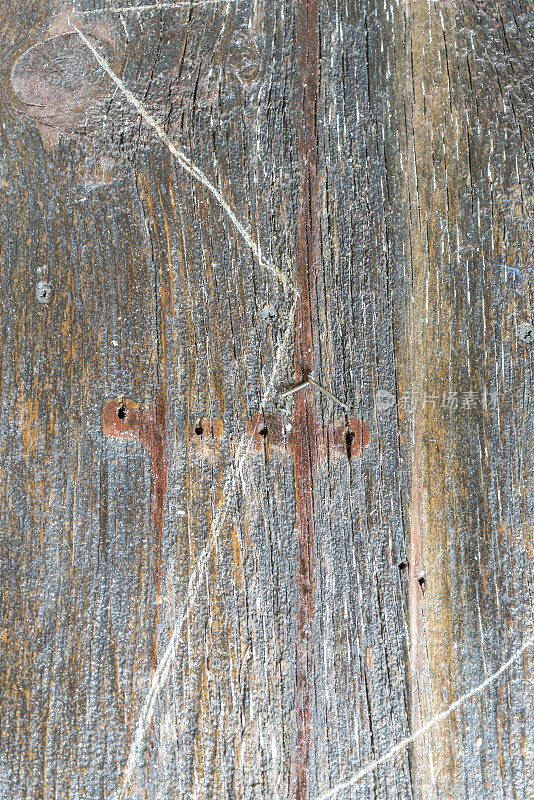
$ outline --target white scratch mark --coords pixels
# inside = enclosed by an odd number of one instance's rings
[[[168,678],[176,653],[177,644],[183,627],[203,581],[208,562],[226,518],[237,476],[241,471],[257,428],[258,422],[247,440],[242,436],[234,458],[234,463],[229,467],[215,517],[210,529],[208,540],[202,551],[190,576],[184,604],[179,611],[168,643],[164,653],[159,661],[140,713],[126,763],[121,786],[115,796],[116,800],[124,800],[127,791],[143,748],[144,739],[153,717],[157,699]],[[262,409],[270,396],[288,344],[299,296],[295,289],[293,302],[290,310],[284,335],[279,345],[269,381],[260,402]]]
[[[137,12],[180,9],[187,9],[207,5],[222,5],[226,3],[235,3],[237,0],[201,0],[198,2],[183,0],[182,2],[166,3],[155,3],[143,5],[132,5],[120,7],[111,7],[82,11],[77,12],[83,15],[94,15],[108,13],[118,14],[132,12]]]
[[[278,278],[286,290],[290,290],[296,294],[297,290],[280,270],[262,257],[261,250],[248,231],[238,218],[234,211],[218,189],[209,179],[187,156],[184,152],[175,145],[162,126],[148,111],[135,95],[129,90],[121,79],[111,68],[99,51],[75,25],[71,23],[72,28],[76,31],[84,43],[91,52],[100,66],[108,75],[146,123],[154,130],[184,170],[207,189],[212,196],[222,208],[240,235],[250,248],[257,260],[260,266],[268,270]]]
[[[141,754],[145,736],[153,718],[157,699],[167,680],[176,655],[177,645],[185,622],[203,581],[207,565],[227,516],[231,498],[235,490],[237,477],[242,474],[242,467],[256,431],[257,425],[247,439],[243,434],[236,450],[233,463],[228,470],[214,520],[210,528],[208,539],[191,573],[183,605],[177,614],[170,638],[156,669],[139,715],[126,763],[121,784],[115,795],[115,800],[124,800]],[[101,67],[105,71],[147,124],[152,127],[185,171],[206,188],[222,208],[238,232],[251,249],[261,266],[273,273],[281,282],[286,290],[290,289],[294,296],[283,337],[279,344],[270,377],[260,402],[262,410],[270,396],[288,345],[300,294],[296,288],[279,269],[263,259],[260,249],[228,203],[204,173],[175,145],[157,120],[153,118],[143,105],[114,72],[100,53],[76,26],[72,25]]]
[[[423,736],[435,725],[448,717],[468,700],[484,691],[488,686],[504,674],[522,655],[528,648],[534,646],[534,637],[525,641],[519,649],[495,672],[489,676],[480,684],[468,692],[462,695],[446,709],[434,716],[413,734],[401,740],[382,756],[369,762],[349,779],[316,796],[315,800],[327,800],[334,797],[340,792],[357,784],[361,779],[375,771],[377,767],[385,763],[408,746]]]

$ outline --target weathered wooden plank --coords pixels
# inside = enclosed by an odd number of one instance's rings
[[[515,266],[527,277],[531,255],[528,208],[531,180],[532,106],[527,83],[515,76],[506,30],[514,29],[515,59],[524,65],[532,56],[531,38],[521,8],[412,4],[407,13],[408,50],[411,57],[404,103],[407,108],[406,169],[410,200],[411,313],[407,328],[406,380],[420,400],[411,418],[412,452],[410,513],[412,566],[416,574],[425,573],[425,594],[412,579],[410,598],[412,701],[414,727],[425,721],[469,687],[479,685],[532,631],[529,584],[532,556],[528,536],[532,486],[527,465],[531,453],[532,417],[528,423],[530,351],[517,337],[519,321],[528,316],[527,296],[509,279]],[[425,797],[478,796],[527,797],[532,791],[532,693],[517,680],[525,666],[521,660],[506,679],[494,685],[460,714],[434,727],[415,750],[416,778]],[[512,210],[510,200],[516,194],[526,199]]]
[[[361,5],[294,0],[278,4],[203,3],[123,13],[45,4],[5,4],[2,13],[2,320],[2,741],[0,769],[2,792],[15,798],[256,797],[528,797],[533,785],[532,694],[526,681],[531,630],[529,523],[531,512],[529,385],[532,351],[516,334],[530,313],[532,101],[527,79],[532,48],[527,9],[451,4]],[[350,414],[314,385],[280,398],[312,370],[314,379],[350,408]],[[403,743],[382,766],[372,763],[427,722],[429,734]],[[434,723],[432,717],[470,689],[479,693]],[[511,656],[497,680],[483,681]],[[404,394],[414,392],[418,402],[407,410]]]

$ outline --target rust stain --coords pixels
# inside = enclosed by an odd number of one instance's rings
[[[153,404],[146,406],[123,396],[105,400],[102,409],[102,422],[104,437],[111,438],[137,440],[142,442],[150,456],[152,468],[152,484],[151,489],[153,526],[155,534],[156,594],[159,598],[162,579],[162,567],[161,562],[164,514],[167,489],[167,461],[165,443],[166,419],[166,406],[164,396],[161,391]]]
[[[261,450],[266,447],[268,453],[271,448],[276,448],[287,449],[291,444],[292,423],[284,421],[280,415],[274,414],[266,414],[259,412],[248,422],[248,433],[253,436],[252,444],[256,450]]]
[[[313,485],[313,469],[318,456],[314,432],[316,425],[315,409],[302,394],[295,403],[295,421],[296,429],[294,453],[295,465],[295,480],[297,507],[297,543],[298,561],[296,574],[297,592],[296,669],[296,720],[297,740],[293,758],[294,796],[297,800],[306,800],[308,793],[308,771],[311,742],[311,716],[312,712],[314,655],[312,628],[314,615],[314,599],[313,594],[315,569],[314,556],[314,535],[313,518],[314,508]]]
[[[191,450],[192,454],[199,460],[208,462],[215,466],[220,453],[222,441],[225,437],[224,425],[224,421],[219,418],[209,420],[201,419],[197,420],[194,427],[194,434],[190,436]]]
[[[102,412],[102,423],[104,436],[108,438],[138,439],[141,440],[142,436],[141,432],[144,424],[144,419],[145,411],[143,406],[136,402],[122,396],[115,399],[108,399],[104,401]]]
[[[302,391],[296,395],[294,417],[294,449],[297,510],[297,554],[298,561],[296,573],[297,596],[296,665],[296,741],[292,759],[292,781],[291,792],[296,800],[305,800],[308,796],[308,774],[312,732],[313,680],[315,654],[313,642],[315,554],[313,476],[314,467],[318,459],[317,436],[317,418],[312,397]],[[298,310],[295,356],[296,380],[303,380],[313,369],[313,325],[312,308],[315,302],[315,268],[319,254],[318,232],[316,226],[318,214],[317,147],[316,107],[318,100],[318,61],[319,45],[317,0],[301,0],[298,10],[297,35],[297,46],[301,91],[301,119],[298,128],[298,145],[300,164],[299,213],[297,231],[297,279],[301,302]]]
[[[165,449],[166,414],[166,406],[163,392],[160,392],[146,419],[143,440],[147,449],[150,453],[152,465],[152,515],[154,530],[156,534],[156,587],[157,595],[161,596],[162,574],[162,555],[163,521],[167,488],[167,461]]]
[[[334,440],[332,445],[329,449],[329,454],[346,455],[349,460],[361,454],[370,441],[370,429],[366,422],[353,417],[340,421],[335,425],[334,432]]]
[[[370,430],[367,422],[351,417],[336,420],[331,429],[320,428],[316,423],[312,431],[315,438],[316,466],[320,466],[329,459],[343,457],[350,459],[359,455],[370,442]],[[298,444],[297,423],[295,417],[290,420],[285,420],[279,415],[259,412],[249,421],[247,429],[249,434],[253,436],[252,443],[257,452],[264,450],[268,458],[271,450],[276,449],[294,453]]]

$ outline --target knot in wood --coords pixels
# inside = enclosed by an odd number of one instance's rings
[[[37,124],[41,133],[45,133],[54,141],[61,133],[80,134],[88,131],[92,119],[96,117],[101,120],[105,100],[111,96],[112,86],[110,79],[103,71],[87,47],[75,31],[67,30],[35,43],[21,55],[12,67],[11,76],[12,87],[22,113]],[[104,30],[98,37],[86,31],[86,35],[115,69],[120,69],[118,44],[112,35]]]

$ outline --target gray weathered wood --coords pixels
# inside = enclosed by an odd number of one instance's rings
[[[0,796],[14,799],[100,800],[106,798],[318,798],[330,789],[336,798],[528,800],[534,790],[532,657],[532,345],[521,339],[532,316],[532,95],[533,21],[528,4],[457,2],[356,3],[312,0],[195,3],[137,12],[100,12],[101,5],[6,1],[0,12],[2,63],[0,104],[1,436],[1,595]],[[279,398],[312,371],[315,380],[351,409],[350,414],[313,385]],[[371,764],[428,722],[431,729],[378,766]],[[200,181],[169,148],[165,136],[201,171]],[[164,134],[143,120],[126,92],[131,91]],[[477,692],[443,719],[432,719],[472,689]],[[122,82],[122,89],[99,64],[95,51]],[[483,682],[515,655],[494,681]]]

